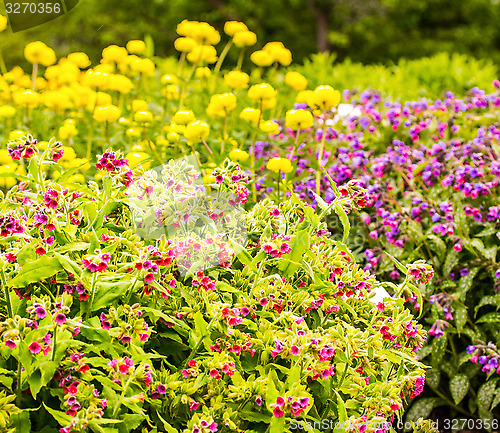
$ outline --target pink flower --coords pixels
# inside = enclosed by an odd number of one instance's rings
[[[152,283],[150,282],[154,281],[154,274],[150,273],[145,276],[144,281],[147,283]]]
[[[281,408],[277,407],[276,406],[273,410],[273,415],[276,417],[282,417],[284,416],[284,412]]]
[[[65,315],[61,313],[59,313],[55,316],[54,321],[54,322],[61,326],[62,325],[67,321],[67,319]]]
[[[278,396],[276,401],[276,405],[281,408],[284,404],[285,403],[285,399],[283,397],[279,396]]]
[[[292,345],[290,350],[292,355],[296,356],[298,355],[300,350],[299,349],[296,345]]]
[[[41,349],[41,348],[40,344],[36,342],[32,342],[29,346],[29,349],[32,354],[36,354],[40,353]]]
[[[198,409],[200,405],[200,403],[196,402],[194,402],[194,401],[190,403],[190,411],[194,411]]]
[[[5,341],[5,345],[11,349],[13,349],[17,346],[13,339],[8,339]]]

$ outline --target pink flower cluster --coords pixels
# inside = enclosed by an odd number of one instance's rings
[[[8,143],[8,152],[11,158],[15,160],[19,160],[22,158],[29,159],[38,151],[37,146],[37,140],[30,136],[26,136],[23,140],[13,141]]]
[[[291,240],[291,236],[287,235],[273,233],[270,236],[270,241],[263,244],[261,248],[267,254],[274,258],[278,258],[286,254],[289,254],[292,250],[288,242]]]
[[[24,232],[24,228],[21,222],[21,219],[9,214],[5,214],[0,217],[0,237],[12,236],[14,234],[19,234]]]
[[[283,417],[285,414],[285,412],[291,412],[292,416],[296,417],[306,410],[309,405],[310,405],[310,401],[308,397],[303,397],[295,398],[291,396],[287,397],[278,396],[275,403],[271,404],[270,406],[272,409],[274,417]]]
[[[82,260],[82,265],[86,268],[92,273],[99,272],[104,272],[108,268],[108,264],[111,257],[109,253],[101,253],[101,249],[96,249],[92,255],[88,254]]]

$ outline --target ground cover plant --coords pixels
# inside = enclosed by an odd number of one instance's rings
[[[498,82],[491,80],[489,94],[476,88],[466,95],[444,94],[440,100],[393,101],[374,91],[338,90],[312,76],[315,62],[329,61],[324,56],[295,69],[290,51],[277,41],[249,53],[257,38],[242,22],[227,22],[220,50],[221,35],[207,23],[184,21],[177,27],[179,60],[154,58],[151,44],[131,40],[126,47],[110,46],[103,51],[101,63],[92,67],[85,53],[71,53],[62,59],[41,42],[26,46],[25,57],[33,66],[31,72],[14,67],[0,76],[2,218],[0,232],[3,320],[1,327],[2,420],[12,428],[69,433],[73,431],[285,431],[296,421],[351,421],[349,431],[389,431],[391,427],[383,422],[400,420],[411,399],[424,391],[424,367],[417,355],[430,365],[424,399],[417,400],[405,416],[413,421],[429,415],[433,407],[445,405],[465,415],[490,420],[496,415],[497,303],[494,282],[496,271],[496,194],[498,166]],[[230,50],[239,58],[236,68],[225,71],[224,60]],[[250,75],[241,70],[246,64],[253,65]]]

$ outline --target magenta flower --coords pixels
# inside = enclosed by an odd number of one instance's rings
[[[275,417],[282,417],[284,416],[284,412],[281,408],[277,407],[276,406],[273,410],[273,413]]]
[[[166,394],[167,389],[165,385],[163,384],[159,384],[157,388],[158,392],[161,394]]]
[[[200,405],[200,403],[194,401],[190,403],[190,411],[194,411],[198,409]]]
[[[292,355],[296,356],[298,355],[300,351],[298,347],[296,345],[292,345],[290,350]]]
[[[5,345],[11,349],[13,349],[17,346],[13,339],[8,339],[6,340],[5,341]]]
[[[284,405],[285,401],[284,397],[278,396],[276,401],[276,405],[279,407],[282,407]]]
[[[67,319],[65,315],[61,313],[57,313],[54,319],[54,321],[55,323],[61,326],[67,321]]]
[[[41,349],[41,347],[39,343],[37,342],[33,342],[29,345],[29,349],[32,354],[36,354],[40,353]]]

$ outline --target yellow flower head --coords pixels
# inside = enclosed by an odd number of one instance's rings
[[[263,47],[263,51],[268,52],[272,57],[274,62],[278,62],[284,66],[288,66],[292,60],[292,56],[290,50],[286,49],[281,42],[270,42]]]
[[[148,111],[149,108],[147,102],[144,100],[133,100],[132,103],[132,110],[133,112],[144,111]]]
[[[162,92],[165,97],[169,100],[175,100],[179,99],[179,89],[176,85],[172,84],[169,84],[164,88]]]
[[[256,65],[260,67],[265,67],[270,66],[273,62],[274,60],[272,55],[266,51],[260,50],[253,52],[250,57],[251,61]]]
[[[178,84],[179,81],[177,77],[173,75],[167,74],[166,74],[161,77],[161,84],[163,85],[174,84]]]
[[[233,21],[229,21],[225,23],[224,27],[224,31],[228,36],[233,37],[236,33],[246,31],[248,30],[248,28],[243,22]]]
[[[199,120],[192,122],[186,126],[184,133],[184,137],[191,143],[195,143],[199,142],[203,140],[209,135],[210,129],[209,125],[206,122]]]
[[[18,92],[13,95],[14,101],[15,102],[19,105],[27,107],[32,108],[39,104],[40,100],[40,95],[37,93],[30,91],[21,91],[19,92]]]
[[[182,22],[177,25],[177,29],[176,30],[179,35],[184,36],[191,36],[194,30],[199,23],[199,22],[195,21],[183,20]]]
[[[233,37],[233,41],[236,46],[241,48],[255,45],[257,42],[257,36],[256,34],[248,30],[246,31],[237,32]]]
[[[106,89],[109,83],[109,75],[105,73],[100,72],[96,72],[92,70],[87,70],[82,79],[82,84],[89,87],[93,88]]]
[[[233,160],[234,161],[244,162],[245,161],[249,158],[249,154],[246,151],[238,149],[232,149],[229,153],[229,158]]]
[[[213,46],[209,45],[197,45],[192,51],[187,54],[187,58],[189,62],[198,64],[201,63],[215,63],[217,60],[217,51]]]
[[[276,96],[276,90],[269,84],[265,83],[262,83],[251,86],[248,92],[248,97],[254,100],[259,101],[272,98]]]
[[[248,122],[257,124],[261,115],[261,111],[258,109],[248,107],[244,109],[243,109],[240,114],[240,118]]]
[[[290,160],[289,160],[285,158],[276,157],[269,160],[266,166],[269,170],[276,172],[290,173],[293,169]]]
[[[301,91],[305,89],[307,86],[307,79],[301,74],[295,71],[289,71],[285,76],[285,83],[292,88],[297,91]]]
[[[174,46],[177,51],[183,52],[187,53],[192,51],[198,44],[193,38],[189,37],[178,37],[174,42]]]
[[[126,159],[128,160],[129,164],[130,167],[133,168],[140,164],[145,170],[149,169],[151,164],[149,162],[147,163],[142,163],[149,158],[149,154],[142,152],[131,152],[126,155]]]
[[[4,106],[0,106],[0,118],[10,118],[14,116],[15,116],[16,112],[17,111],[15,107],[7,105],[2,105]]]
[[[223,94],[216,94],[211,97],[210,103],[227,113],[235,108],[237,104],[237,99],[235,95],[231,93],[227,93]]]
[[[77,66],[78,68],[83,69],[89,66],[91,63],[86,53],[80,52],[75,52],[68,55],[67,58],[70,62]]]
[[[206,67],[197,67],[195,71],[195,77],[199,79],[205,79],[209,78],[212,74],[212,72],[210,68]]]
[[[53,50],[40,41],[35,41],[25,46],[24,53],[25,57],[31,64],[38,63],[44,66],[48,66],[54,64],[57,59],[54,50]]]
[[[107,63],[112,62],[119,63],[125,59],[128,55],[127,49],[123,47],[120,47],[116,45],[111,45],[107,47],[102,51],[102,59]]]
[[[309,106],[316,106],[321,109],[326,111],[337,105],[340,101],[341,97],[339,90],[335,90],[330,86],[326,85],[322,85],[317,87],[311,95],[310,100],[308,103]]]
[[[295,131],[300,130],[311,128],[313,125],[313,116],[309,111],[301,109],[291,110],[286,113],[285,123],[287,127]]]
[[[260,130],[270,135],[278,134],[279,132],[279,125],[273,121],[271,120],[269,121],[263,121],[259,126]]]
[[[144,53],[146,49],[146,45],[144,41],[140,40],[131,40],[126,44],[126,48],[129,53],[132,54],[142,54]]]
[[[4,31],[7,27],[8,23],[7,17],[0,15],[0,32]]]
[[[221,38],[219,33],[214,27],[209,24],[205,22],[199,22],[193,29],[190,36],[198,43],[202,45],[215,45],[219,43]]]
[[[248,87],[249,77],[246,73],[238,71],[229,71],[224,77],[224,82],[230,87],[234,89],[242,89]]]
[[[121,110],[117,107],[113,105],[109,105],[107,106],[99,107],[95,110],[93,118],[99,122],[113,122],[119,119],[121,115]]]
[[[195,120],[195,116],[193,112],[189,110],[178,110],[174,115],[172,119],[173,123],[182,125],[186,125]]]
[[[127,77],[123,75],[118,74],[114,74],[109,76],[109,81],[108,86],[110,90],[115,90],[123,94],[127,94],[131,92],[134,87],[133,82]]]
[[[149,111],[139,111],[134,114],[134,120],[139,123],[143,123],[150,122],[153,120],[153,114]]]

